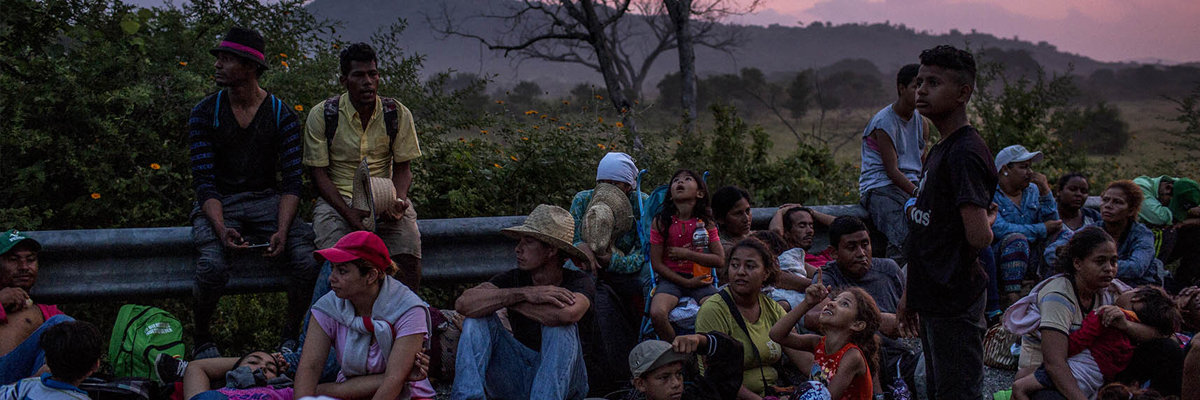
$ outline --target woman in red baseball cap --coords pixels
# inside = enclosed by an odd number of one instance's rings
[[[334,247],[316,251],[313,257],[333,263],[329,280],[332,290],[317,301],[311,309],[311,320],[297,370],[295,382],[295,397],[322,395],[340,398],[429,399],[436,394],[421,368],[413,368],[431,331],[428,305],[407,287],[391,276],[399,268],[388,256],[388,251],[382,239],[370,232],[358,231],[344,236]],[[341,369],[335,382],[317,385],[330,349],[336,349],[337,362]],[[364,379],[370,375],[384,374],[383,380]]]

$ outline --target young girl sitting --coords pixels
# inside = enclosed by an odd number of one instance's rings
[[[656,291],[651,300],[651,321],[660,339],[671,342],[676,334],[669,320],[669,314],[682,297],[690,297],[701,303],[708,297],[716,293],[708,268],[721,268],[724,261],[724,251],[721,245],[716,224],[709,211],[709,193],[702,177],[687,169],[677,171],[673,176],[661,211],[653,221],[651,232],[651,264],[654,272],[658,275]],[[708,248],[695,248],[692,244],[694,234],[701,222],[708,236]]]
[[[814,362],[810,378],[825,385],[833,399],[848,400],[872,400],[873,394],[872,369],[877,368],[878,358],[878,339],[874,336],[881,324],[881,315],[872,297],[860,288],[852,287],[840,291],[820,314],[819,323],[824,336],[798,334],[793,329],[802,316],[810,309],[829,296],[829,290],[821,283],[821,270],[817,270],[812,283],[806,290],[806,299],[773,325],[769,337],[785,347],[814,353]]]

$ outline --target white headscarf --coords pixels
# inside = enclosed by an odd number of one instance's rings
[[[607,180],[626,183],[632,186],[636,185],[637,168],[632,158],[628,154],[619,152],[609,152],[600,162],[597,171],[596,181]]]

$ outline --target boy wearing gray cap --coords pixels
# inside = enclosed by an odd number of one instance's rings
[[[742,344],[724,333],[714,331],[709,333],[677,336],[672,343],[659,340],[648,340],[637,345],[629,354],[629,364],[634,388],[648,400],[685,399],[735,399],[742,384],[742,362],[744,349]],[[706,374],[700,375],[687,365],[698,355],[705,356]],[[692,383],[684,385],[685,380]]]

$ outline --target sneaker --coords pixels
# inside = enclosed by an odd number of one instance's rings
[[[221,357],[219,350],[214,342],[207,342],[200,345],[193,350],[193,355],[192,357],[193,361],[198,360]]]
[[[165,353],[161,353],[157,355],[154,366],[159,378],[165,384],[170,384],[182,380],[188,362],[182,360],[178,357],[169,355]]]
[[[297,339],[286,339],[279,345],[278,350],[281,354],[297,353],[299,349],[299,344]]]

